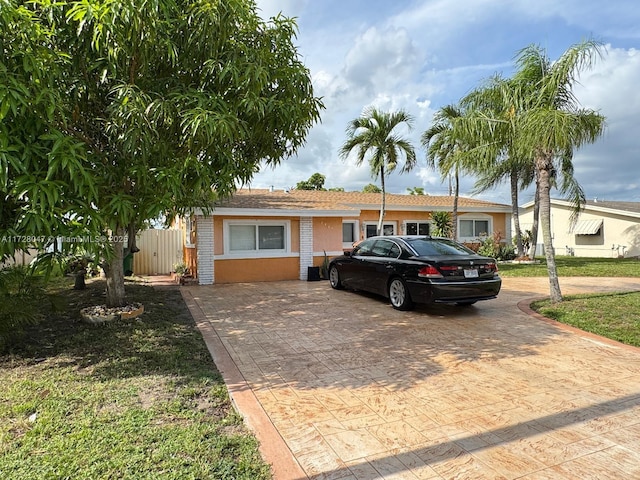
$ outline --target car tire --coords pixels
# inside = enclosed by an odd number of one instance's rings
[[[329,270],[329,279],[331,287],[339,290],[344,288],[344,287],[340,278],[340,275],[338,270],[336,266],[332,265]]]
[[[476,301],[463,301],[461,302],[456,302],[456,305],[458,306],[467,307],[465,306],[470,306],[476,303]]]
[[[390,282],[388,288],[388,296],[391,304],[395,309],[404,311],[413,309],[413,303],[405,283],[401,278],[395,276]]]

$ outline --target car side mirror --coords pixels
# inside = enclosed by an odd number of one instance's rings
[[[352,255],[352,251],[350,250],[345,250],[344,252],[343,250],[344,256],[349,257]]]

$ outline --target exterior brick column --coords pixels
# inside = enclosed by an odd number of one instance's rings
[[[197,260],[198,282],[202,285],[209,285],[213,284],[215,279],[214,272],[214,239],[213,216],[196,216],[197,228],[196,232],[197,238]]]
[[[300,222],[300,280],[308,280],[308,267],[313,266],[313,219],[310,217],[301,217]]]

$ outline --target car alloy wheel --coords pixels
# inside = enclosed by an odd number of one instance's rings
[[[335,265],[330,267],[329,274],[329,278],[331,287],[335,289],[342,289],[343,287],[337,267]]]
[[[413,303],[411,299],[408,291],[404,282],[401,278],[393,278],[389,285],[389,298],[392,305],[395,309],[402,310],[408,310],[413,307]]]

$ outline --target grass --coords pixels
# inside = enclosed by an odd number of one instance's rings
[[[534,302],[531,307],[544,316],[589,332],[627,344],[640,347],[640,292],[632,292],[628,293],[614,293],[566,296],[564,301],[560,304],[551,304],[547,301]]]
[[[640,261],[636,258],[593,258],[560,256],[556,256],[556,263],[559,277],[575,276],[592,277],[636,277],[640,276]],[[499,263],[499,272],[502,277],[545,277],[548,275],[546,261],[542,258],[538,258],[539,263],[531,264]]]
[[[564,302],[553,304],[547,300],[537,301],[531,304],[531,308],[544,316],[595,334],[631,345],[640,346],[640,292],[617,292],[619,293],[571,295],[564,296]],[[612,258],[589,258],[558,256],[556,260],[559,277],[577,276],[590,277],[640,277],[640,261],[635,258],[616,259]],[[543,258],[538,264],[500,264],[500,274],[504,277],[524,277],[547,276],[547,267]]]
[[[146,313],[135,319],[96,326],[80,322],[79,311],[82,307],[103,303],[104,282],[91,282],[85,291],[73,291],[69,279],[61,279],[54,292],[66,302],[66,307],[57,314],[51,313],[37,326],[32,327],[0,357],[0,478],[23,479],[57,478],[180,479],[210,478],[223,479],[271,479],[270,467],[260,458],[257,443],[231,405],[224,383],[178,291],[159,291],[141,284],[127,285],[129,299],[144,303]]]

